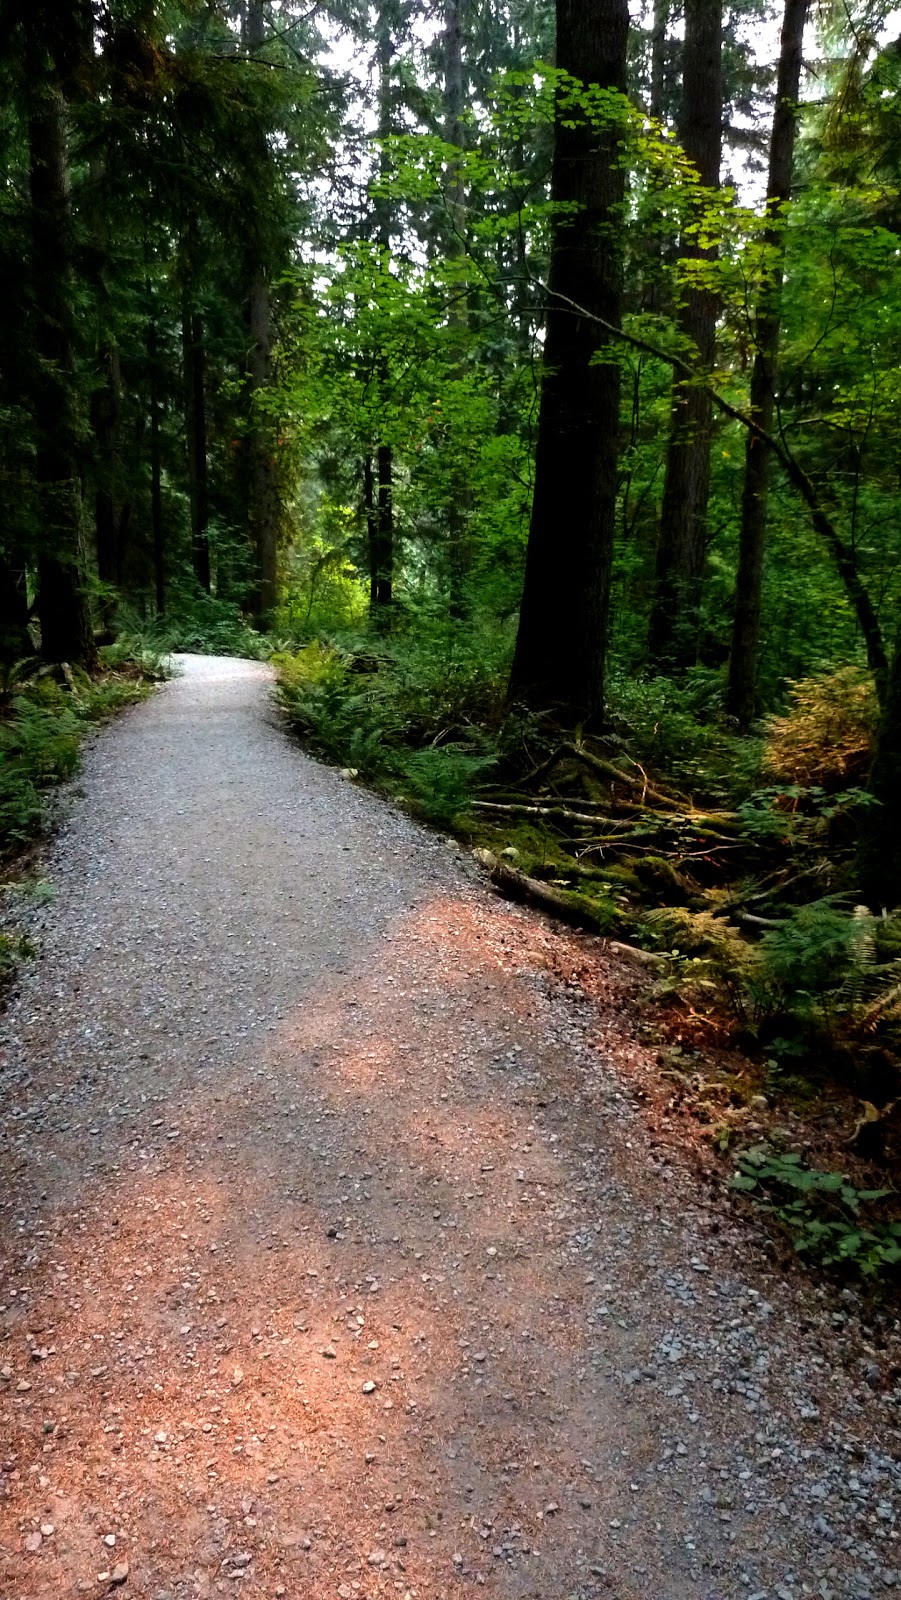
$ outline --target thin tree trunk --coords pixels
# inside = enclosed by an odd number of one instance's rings
[[[376,512],[378,527],[376,546],[375,579],[372,591],[372,616],[377,627],[387,626],[388,613],[393,597],[394,544],[393,478],[393,447],[383,437],[378,443],[376,452],[378,485]],[[393,133],[392,83],[392,61],[394,50],[391,25],[391,13],[387,0],[380,1],[376,29],[376,55],[378,79],[378,136],[383,142]],[[392,223],[391,203],[383,187],[388,181],[390,162],[388,154],[382,145],[379,160],[379,171],[382,187],[375,203],[375,233],[380,255],[381,271],[387,275],[390,268]],[[386,360],[380,355],[378,362],[380,388],[384,397],[389,377]]]
[[[183,308],[182,321],[187,457],[192,536],[192,562],[197,583],[209,594],[211,587],[210,558],[208,536],[208,479],[205,381],[205,357],[201,316],[186,299]]]
[[[901,628],[899,628],[884,688],[878,737],[868,788],[876,803],[868,806],[863,810],[858,860],[860,885],[866,903],[874,910],[893,909],[901,904]]]
[[[786,0],[782,28],[774,116],[771,135],[766,211],[770,224],[762,235],[765,249],[764,277],[758,295],[754,327],[755,355],[752,370],[749,411],[765,432],[772,431],[775,407],[775,388],[780,332],[784,252],[784,208],[790,198],[797,124],[803,37],[809,0]],[[735,607],[730,661],[727,706],[742,728],[747,728],[756,714],[762,595],[770,461],[770,452],[751,431],[746,436],[745,463]]]
[[[280,499],[272,432],[259,409],[258,398],[271,383],[271,312],[269,290],[264,270],[262,240],[255,236],[250,250],[248,300],[250,344],[247,366],[250,394],[250,416],[248,446],[248,506],[251,541],[256,555],[257,579],[255,610],[257,621],[263,626],[269,621],[277,599],[277,557]],[[265,43],[265,20],[262,0],[247,0],[244,16],[244,44],[249,56],[255,55]],[[259,158],[264,165],[271,159],[265,137],[261,135]]]
[[[706,388],[680,379],[674,386],[648,646],[649,661],[657,667],[685,667],[696,654],[700,582],[705,560],[712,410]],[[686,0],[682,108],[678,126],[679,140],[705,188],[718,187],[722,148],[722,0]],[[697,351],[699,372],[710,372],[714,361],[717,305],[716,297],[709,289],[684,289],[677,316],[679,330]],[[683,240],[682,259],[710,259],[713,253]]]
[[[377,453],[377,517],[378,537],[377,556],[375,566],[375,593],[376,613],[384,625],[393,599],[394,529],[393,496],[393,453],[390,445],[380,443]]]
[[[465,441],[455,437],[451,429],[448,444],[452,456],[447,514],[450,578],[450,615],[460,621],[467,613],[466,587],[471,561],[468,539],[469,505],[469,484],[461,449]],[[444,104],[446,142],[462,154],[465,147],[465,132],[463,119],[464,93],[463,29],[465,0],[446,0],[444,44],[445,64]],[[449,163],[445,186],[447,213],[446,259],[452,265],[464,262],[466,249],[466,203],[463,163],[457,160]],[[468,318],[465,300],[456,297],[448,314],[453,344],[453,373],[458,380],[463,376]],[[462,296],[462,280],[458,285],[458,295]]]
[[[379,559],[379,549],[378,536],[379,528],[372,454],[368,451],[363,460],[364,486],[364,508],[366,520],[368,557],[370,582],[370,609],[374,612],[377,602]]]
[[[509,693],[535,706],[553,706],[568,723],[602,716],[612,553],[615,529],[618,444],[619,369],[615,359],[603,360],[616,336],[601,328],[596,317],[617,330],[621,311],[621,270],[618,241],[624,175],[617,159],[617,128],[611,125],[596,127],[559,92],[551,186],[552,201],[572,209],[556,218],[552,242],[542,389],[539,414],[534,495],[519,626]],[[557,66],[584,83],[625,92],[628,12],[625,0],[597,0],[590,8],[580,0],[557,0]]]
[[[0,662],[9,663],[32,654],[33,648],[28,631],[28,611],[26,574],[23,569],[14,567],[4,554],[0,551]]]
[[[650,78],[648,112],[650,116],[656,119],[662,119],[665,108],[666,35],[670,6],[669,0],[654,0],[650,46]]]
[[[49,50],[41,34],[42,10],[25,11],[28,88],[28,126],[32,256],[31,267],[35,306],[33,403],[36,439],[35,470],[42,524],[38,569],[38,610],[41,626],[41,650],[46,659],[94,667],[96,654],[88,599],[79,458],[79,432],[75,396],[74,345],[70,239],[71,222],[65,125],[66,106]]]
[[[165,548],[162,506],[161,431],[161,407],[159,387],[158,343],[155,323],[150,323],[147,338],[150,369],[150,440],[151,494],[151,524],[156,612],[158,618],[162,618],[165,612],[166,592]]]
[[[255,612],[259,623],[264,624],[269,620],[277,600],[277,556],[280,501],[272,433],[255,402],[271,383],[271,337],[269,292],[261,271],[256,271],[249,290],[250,346],[248,365],[251,405],[249,448],[249,503],[251,536],[256,555],[258,579]]]
[[[101,628],[104,641],[109,643],[114,633],[114,616],[124,568],[123,534],[128,518],[120,494],[121,475],[120,436],[122,405],[121,365],[118,348],[110,341],[104,341],[99,352],[99,361],[103,374],[103,382],[94,395],[91,409],[93,430],[97,451],[98,484],[95,493],[95,533],[98,576],[108,588],[100,603]]]

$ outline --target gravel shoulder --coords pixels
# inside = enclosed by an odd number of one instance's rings
[[[652,1068],[628,1013],[628,978],[599,968],[587,942],[491,896],[447,845],[299,751],[277,721],[265,666],[188,656],[179,677],[103,731],[88,748],[78,798],[45,861],[55,897],[31,915],[40,958],[26,966],[0,1026],[0,1594],[20,1600],[114,1592],[162,1600],[225,1594],[305,1600],[457,1600],[481,1590],[502,1600],[868,1600],[900,1587],[897,1349],[870,1346],[850,1304],[780,1275],[647,1115],[640,1086]],[[590,996],[580,976],[594,959]]]

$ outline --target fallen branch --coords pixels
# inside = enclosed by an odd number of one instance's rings
[[[537,816],[551,819],[587,823],[595,827],[600,819],[597,815],[573,811],[563,806],[549,806],[521,804],[512,804],[489,801],[472,801],[471,808],[507,815],[523,817],[532,817]]]
[[[531,904],[568,923],[598,934],[601,929],[600,919],[586,904],[564,891],[529,877],[517,869],[501,861],[488,850],[479,848],[473,852],[474,859],[488,871],[492,882],[505,897],[521,903]]]

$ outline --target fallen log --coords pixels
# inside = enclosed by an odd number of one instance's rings
[[[571,821],[590,824],[595,827],[601,819],[606,823],[608,819],[603,814],[589,813],[574,811],[564,806],[517,803],[513,804],[490,801],[475,800],[470,803],[472,808],[497,814],[518,817],[540,817],[555,820]]]
[[[480,848],[473,851],[474,859],[488,872],[492,882],[505,897],[523,903],[531,904],[561,920],[595,933],[601,932],[601,921],[595,912],[581,899],[555,887],[530,877],[499,859],[490,851]]]
[[[600,932],[600,919],[586,905],[564,891],[529,877],[517,869],[502,862],[488,850],[479,848],[473,851],[473,858],[488,871],[492,882],[505,897],[523,903],[531,904],[557,918],[596,933]],[[657,966],[666,958],[661,954],[646,951],[605,937],[604,947],[609,953],[646,968]]]

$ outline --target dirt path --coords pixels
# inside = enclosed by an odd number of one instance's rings
[[[268,709],[266,669],[233,661],[187,659],[185,675],[108,728],[88,752],[81,799],[49,856],[55,897],[38,916],[41,957],[27,969],[3,1024],[0,1322],[0,1593],[22,1600],[107,1592],[165,1600],[223,1594],[308,1600],[493,1595],[506,1600],[864,1597],[901,1585],[894,1402],[881,1353],[844,1373],[832,1303],[766,1277],[748,1242],[651,1132],[631,1089],[642,1058],[615,1006],[597,1008],[551,971],[569,947],[538,920],[489,896],[444,844],[298,752]]]

